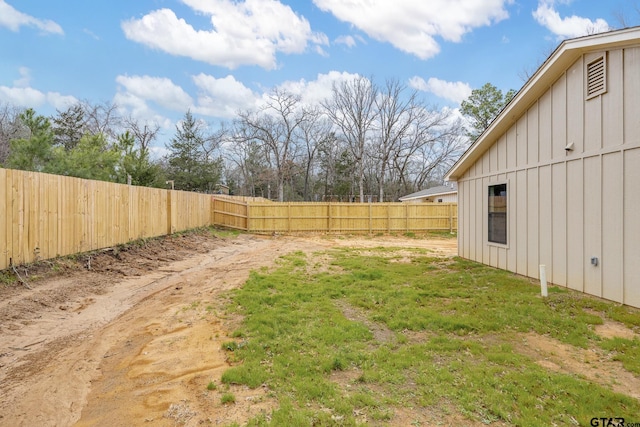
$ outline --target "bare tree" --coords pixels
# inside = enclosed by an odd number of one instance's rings
[[[156,122],[141,122],[131,116],[127,116],[122,120],[125,128],[130,131],[139,145],[141,150],[148,152],[151,144],[157,137],[161,126]]]
[[[615,19],[618,23],[620,28],[626,28],[639,24],[637,24],[640,17],[640,6],[635,1],[632,6],[633,11],[630,18],[628,13],[620,7],[618,10],[613,11],[613,15]]]
[[[232,141],[227,143],[227,145],[224,150],[226,160],[228,164],[233,165],[228,168],[229,176],[234,176],[239,194],[250,196],[266,196],[262,190],[267,182],[264,181],[265,175],[265,171],[268,167],[264,162],[263,147],[259,145],[256,141],[243,141],[239,144]],[[244,132],[239,133],[244,135]]]
[[[0,164],[4,164],[10,153],[10,141],[14,139],[22,138],[27,136],[28,129],[25,128],[20,119],[20,115],[24,110],[9,104],[4,104],[0,104]]]
[[[310,200],[309,189],[312,171],[319,149],[327,142],[327,138],[331,138],[333,135],[331,131],[332,124],[320,110],[316,109],[312,109],[308,111],[308,118],[300,124],[299,131],[300,139],[304,144],[305,153],[303,158],[304,164],[304,177],[303,200]]]
[[[416,90],[412,91],[407,97],[403,97],[406,86],[400,84],[396,79],[388,80],[376,100],[376,105],[378,116],[378,131],[374,150],[372,154],[378,160],[377,176],[379,201],[384,202],[385,179],[393,155],[401,149],[402,142],[409,136],[415,121],[424,108],[418,101]]]
[[[93,135],[101,134],[105,136],[108,140],[112,141],[116,140],[123,122],[122,118],[119,114],[117,105],[113,103],[104,102],[100,104],[94,104],[86,100],[80,102],[85,118],[85,127],[88,132]]]
[[[299,97],[279,89],[275,89],[268,97],[266,104],[258,111],[247,111],[239,113],[239,123],[237,136],[239,142],[244,143],[257,140],[264,148],[275,168],[278,196],[278,201],[284,201],[284,185],[287,179],[292,173],[291,169],[296,140],[296,133],[310,115],[309,111],[301,106]]]
[[[394,153],[392,161],[395,177],[398,183],[398,191],[406,194],[422,188],[431,180],[435,179],[434,172],[446,170],[462,154],[468,141],[464,134],[464,127],[460,120],[455,120],[450,111],[430,111],[426,109],[416,110],[409,130]]]
[[[377,88],[369,78],[358,76],[351,80],[333,85],[331,98],[323,102],[322,105],[335,126],[339,129],[342,136],[347,143],[357,167],[360,202],[364,202],[365,167],[366,145],[371,132],[375,123],[376,115],[375,101],[377,94]]]

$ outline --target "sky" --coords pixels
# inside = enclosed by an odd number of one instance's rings
[[[489,82],[503,91],[519,89],[562,40],[640,23],[640,2],[627,0],[241,0],[0,0],[0,103],[33,108],[42,115],[53,115],[77,102],[114,103],[123,113],[143,122],[154,122],[162,126],[158,144],[175,134],[175,127],[187,110],[210,123],[232,120],[237,111],[255,108],[274,87],[300,95],[304,103],[316,103],[329,95],[333,83],[349,79],[356,75],[370,77],[379,85],[392,78],[419,92],[433,109],[456,109],[474,90]]]

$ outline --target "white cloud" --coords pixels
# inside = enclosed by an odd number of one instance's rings
[[[435,37],[454,42],[459,42],[463,35],[478,27],[487,26],[507,18],[508,14],[504,4],[510,4],[514,0],[434,0],[418,2],[414,0],[396,0],[392,2],[387,0],[312,0],[320,9],[331,13],[339,19],[355,26],[376,40],[388,42],[399,49],[423,59],[427,59],[437,54],[440,49]]]
[[[359,75],[346,72],[331,71],[326,74],[318,74],[316,80],[310,81],[303,79],[296,81],[288,81],[281,84],[277,87],[300,97],[303,104],[311,106],[319,106],[320,102],[330,97],[332,93],[332,88],[334,83],[339,84],[343,82],[352,80]]]
[[[335,43],[339,44],[343,44],[350,48],[356,46],[356,41],[354,37],[348,35],[346,36],[340,36],[335,39]]]
[[[121,75],[116,78],[117,83],[119,83],[131,97],[124,96],[124,99],[128,99],[129,103],[136,104],[132,97],[144,100],[150,100],[165,108],[176,111],[186,111],[193,103],[192,98],[180,87],[167,78],[144,76],[125,76]]]
[[[170,154],[170,150],[163,146],[151,146],[150,148],[149,146],[150,158],[153,160],[157,160],[162,158]]]
[[[567,17],[561,18],[559,12],[554,9],[555,4],[555,0],[541,0],[538,4],[538,8],[533,12],[533,16],[539,24],[547,28],[560,39],[573,38],[606,31],[610,30],[608,23],[603,19],[599,18],[594,21],[587,18],[581,17],[574,15]]]
[[[471,87],[467,83],[461,82],[450,82],[431,77],[426,82],[422,77],[414,76],[409,81],[409,86],[417,90],[433,93],[435,95],[441,98],[447,99],[459,104],[470,96],[472,91]]]
[[[46,101],[46,95],[40,91],[32,88],[12,87],[0,86],[0,99],[6,102],[22,107],[30,107],[34,108],[43,105]]]
[[[232,69],[242,65],[257,65],[267,69],[273,69],[277,67],[276,53],[281,52],[286,54],[303,53],[309,43],[320,45],[329,44],[326,35],[312,32],[309,22],[304,18],[299,16],[289,7],[275,0],[248,0],[241,2],[226,0],[181,0],[197,12],[211,17],[212,30],[197,30],[184,19],[178,18],[172,10],[166,8],[151,12],[140,19],[131,19],[121,24],[126,37],[142,44],[175,55],[184,56],[214,65],[224,66]]]
[[[93,38],[93,39],[97,40],[101,40],[101,38],[96,34],[90,30],[86,28],[85,27],[82,31],[86,34]]]
[[[20,66],[19,70],[20,78],[14,81],[12,87],[6,86],[0,86],[0,101],[4,101],[17,106],[28,108],[37,108],[47,104],[59,110],[63,110],[78,102],[77,98],[67,95],[63,95],[57,92],[43,92],[37,89],[31,87],[31,72],[29,68]]]
[[[67,109],[75,104],[76,104],[80,101],[73,96],[67,95],[63,95],[57,92],[46,92],[46,99],[47,103],[51,105],[56,109],[62,111]]]
[[[26,88],[30,86],[31,73],[29,68],[25,67],[20,67],[19,69],[19,73],[21,77],[13,82],[14,87],[22,88]]]
[[[36,28],[47,33],[60,34],[65,33],[60,25],[51,20],[46,20],[39,19],[18,11],[3,0],[0,0],[0,27],[2,26],[6,27],[15,32],[19,31],[21,26],[35,27]]]
[[[239,110],[244,110],[249,109],[255,106],[257,102],[258,96],[231,75],[221,78],[217,78],[202,73],[191,77],[200,91],[197,100],[197,105],[194,109],[194,112],[209,116],[223,118],[233,118]]]

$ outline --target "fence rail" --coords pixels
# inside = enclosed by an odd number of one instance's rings
[[[138,239],[159,236],[211,224],[257,233],[290,232],[366,233],[420,232],[430,230],[457,230],[457,204],[347,203],[277,203],[258,198],[243,198],[140,187],[39,173],[5,169],[0,168],[0,270],[16,265],[118,245]]]

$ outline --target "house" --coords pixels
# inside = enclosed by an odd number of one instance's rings
[[[458,248],[459,256],[534,278],[539,278],[540,265],[544,265],[547,279],[551,283],[640,308],[640,26],[563,41],[484,132],[447,173],[446,180],[458,182],[459,233]]]
[[[450,183],[447,185],[437,186],[416,192],[399,198],[400,201],[406,203],[457,203],[457,183]]]

